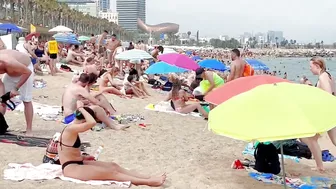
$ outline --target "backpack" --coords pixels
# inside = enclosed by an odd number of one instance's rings
[[[53,137],[49,142],[47,146],[46,153],[43,158],[43,163],[59,164],[60,166],[60,163],[58,155],[58,148],[59,138],[61,134],[60,133],[56,133]]]
[[[245,77],[249,76],[253,76],[254,74],[254,70],[252,66],[250,64],[246,63],[244,67],[244,68],[243,76]]]
[[[310,150],[307,145],[298,141],[294,141],[296,142],[292,145],[283,145],[283,153],[286,155],[293,156],[301,158],[311,159],[312,158],[312,154]]]
[[[7,131],[8,127],[8,125],[3,114],[1,112],[0,114],[0,135],[4,135]]]
[[[259,172],[275,174],[279,174],[281,170],[280,165],[280,163],[278,153],[276,148],[273,144],[269,144],[259,143],[256,148],[254,154],[255,160],[255,168],[253,168]]]

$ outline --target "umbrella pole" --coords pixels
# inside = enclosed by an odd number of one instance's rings
[[[285,170],[284,161],[283,145],[282,142],[280,146],[281,154],[281,164],[282,168],[281,166],[282,171],[284,186],[284,188],[287,189],[286,180]]]

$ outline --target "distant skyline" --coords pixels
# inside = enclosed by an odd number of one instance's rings
[[[249,1],[245,0],[209,0],[205,1],[185,0],[169,0],[169,2],[157,0],[147,0],[147,24],[156,24],[166,22],[176,23],[180,25],[180,32],[184,32],[191,31],[193,36],[199,30],[202,37],[217,37],[220,35],[227,35],[231,37],[237,37],[245,32],[255,33],[260,32],[265,33],[270,30],[283,31],[285,39],[293,39],[305,43],[323,40],[326,44],[336,42],[336,26],[331,19],[336,17],[336,11],[333,10],[336,5],[336,0],[322,0],[318,1],[314,0],[253,0]]]

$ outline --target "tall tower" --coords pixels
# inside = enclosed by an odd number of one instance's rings
[[[99,11],[108,12],[106,11],[110,9],[110,0],[98,0]]]
[[[145,22],[146,22],[146,0],[117,0],[116,5],[117,11],[119,14],[119,25],[123,28],[129,31],[135,31],[138,29],[137,24],[137,19],[139,18]]]

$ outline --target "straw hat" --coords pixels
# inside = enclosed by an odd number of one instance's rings
[[[18,41],[18,44],[22,44],[25,43],[25,38],[24,37],[20,37]]]

